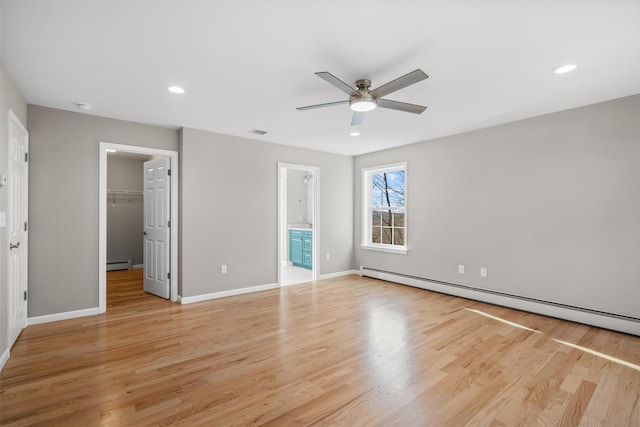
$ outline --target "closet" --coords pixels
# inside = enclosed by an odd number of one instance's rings
[[[150,159],[151,156],[128,153],[116,153],[108,153],[107,166],[107,271],[137,268],[143,268],[143,178],[144,162]]]

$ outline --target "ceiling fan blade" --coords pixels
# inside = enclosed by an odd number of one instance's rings
[[[351,126],[357,126],[362,124],[363,122],[364,116],[364,112],[354,112],[352,118]]]
[[[380,98],[386,95],[399,90],[403,88],[421,81],[429,77],[422,70],[418,69],[414,71],[385,84],[371,91],[371,95],[376,98]]]
[[[329,83],[333,85],[344,92],[350,95],[354,95],[356,96],[360,94],[356,90],[346,83],[342,81],[328,72],[316,72],[315,74]]]
[[[321,104],[299,107],[296,108],[297,110],[302,111],[312,109],[328,107],[339,105],[348,104],[350,100],[346,100],[342,101],[339,101]]]
[[[378,99],[377,104],[378,107],[407,112],[416,114],[420,114],[428,107],[419,105],[401,102],[394,101],[385,99]]]

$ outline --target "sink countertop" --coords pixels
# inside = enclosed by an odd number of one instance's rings
[[[313,228],[311,224],[288,224],[288,229],[301,230],[312,230]]]

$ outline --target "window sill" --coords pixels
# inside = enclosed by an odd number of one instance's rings
[[[361,249],[368,250],[383,252],[399,254],[407,254],[408,250],[405,248],[396,248],[379,246],[369,245],[362,244],[361,246],[360,244]]]

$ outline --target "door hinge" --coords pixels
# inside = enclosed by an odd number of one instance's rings
[[[27,298],[27,292],[25,289],[24,294],[24,299],[26,302]]]
[[[171,273],[169,273],[171,272],[167,273],[167,279],[171,279]]]
[[[25,153],[25,162],[28,162],[28,153]]]
[[[168,176],[171,176],[171,169],[168,169],[167,174],[168,172]]]
[[[24,225],[24,231],[26,232],[28,229],[27,223],[25,220]]]
[[[171,226],[171,222],[169,219],[168,224],[169,229]]]

